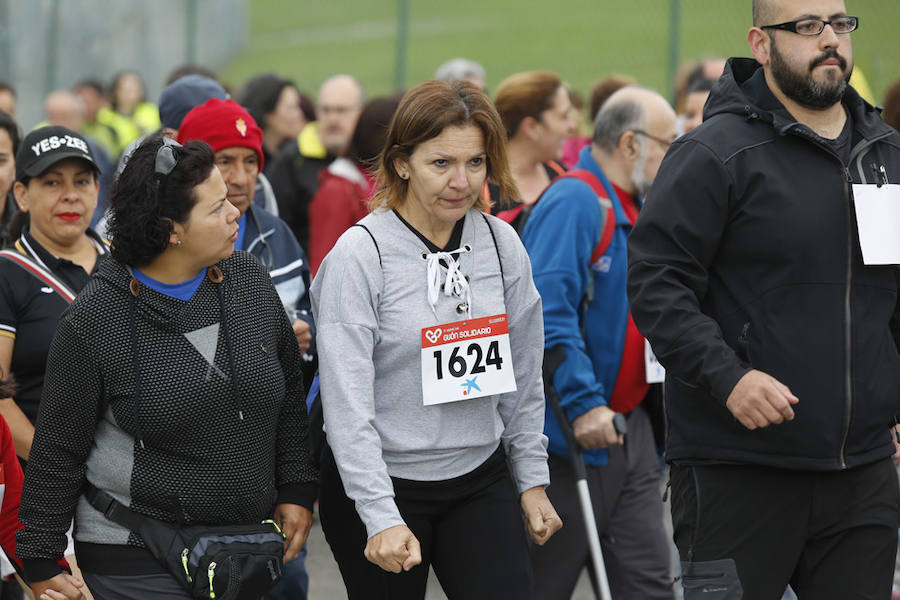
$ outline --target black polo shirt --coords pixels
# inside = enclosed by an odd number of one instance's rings
[[[0,335],[15,339],[10,370],[18,383],[15,401],[32,423],[36,423],[41,395],[48,352],[59,319],[69,302],[21,266],[5,258],[0,258]],[[60,259],[43,248],[26,230],[8,249],[14,250],[46,269],[76,294],[87,284],[91,276],[82,267],[66,259]],[[98,259],[95,264],[94,271],[108,252],[106,245],[96,233],[89,229],[87,233],[98,250]]]

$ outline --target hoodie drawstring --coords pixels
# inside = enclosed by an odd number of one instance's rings
[[[423,257],[427,262],[428,299],[432,312],[436,315],[436,306],[442,287],[445,297],[453,294],[464,299],[465,309],[467,318],[471,318],[472,311],[471,290],[468,281],[461,271],[459,265],[453,255],[458,255],[462,253],[471,251],[471,246],[467,245],[449,252],[423,253]],[[446,277],[442,274],[446,270]]]
[[[145,448],[140,420],[139,406],[141,398],[142,384],[136,329],[136,305],[141,286],[140,282],[133,277],[128,287],[131,293],[129,308],[129,331],[132,348],[134,385],[132,412],[137,440],[141,448]],[[236,375],[235,364],[231,338],[228,334],[228,327],[227,314],[222,283],[224,277],[221,270],[216,266],[207,268],[207,276],[216,286],[216,293],[220,308],[220,317],[223,337],[225,338],[226,353],[231,374],[231,382],[232,400],[238,412],[239,419],[243,421],[242,405],[238,388],[239,384]]]

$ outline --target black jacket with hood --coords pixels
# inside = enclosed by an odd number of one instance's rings
[[[163,565],[149,556],[140,537],[106,518],[82,497],[86,480],[142,515],[185,524],[246,524],[271,518],[276,489],[279,502],[298,504],[311,509],[316,495],[316,470],[309,463],[306,415],[298,346],[286,314],[267,272],[248,253],[237,251],[217,265],[221,272],[211,269],[189,301],[173,298],[141,285],[132,291],[132,273],[118,261],[108,258],[63,315],[50,350],[39,421],[18,516],[25,527],[17,533],[17,551],[31,582],[55,576],[66,544],[65,533],[74,515],[76,550],[81,568],[90,572],[123,575],[165,571]]]
[[[762,68],[751,59],[731,59],[705,107],[703,125],[675,142],[661,165],[656,181],[629,241],[628,291],[634,320],[667,370],[668,460],[681,463],[716,462],[749,463],[796,469],[839,470],[869,463],[894,453],[889,429],[900,406],[900,373],[898,295],[900,272],[896,266],[863,266],[854,210],[852,183],[873,183],[873,169],[884,167],[889,183],[900,183],[900,135],[882,122],[878,112],[849,87],[842,101],[853,123],[850,162],[845,166],[826,141],[791,117],[766,85]],[[787,385],[799,399],[794,420],[751,431],[735,419],[724,404],[736,383],[750,369],[762,370]]]

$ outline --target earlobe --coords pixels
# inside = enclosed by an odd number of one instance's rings
[[[183,233],[183,229],[180,224],[173,220],[168,218],[163,219],[168,222],[170,226],[170,232],[168,242],[170,247],[174,247],[181,244],[180,239]]]
[[[538,122],[534,117],[528,116],[523,118],[519,125],[519,130],[523,132],[528,139],[534,141],[539,137],[540,133],[537,129]]]
[[[637,157],[639,153],[639,150],[636,135],[631,131],[626,131],[619,140],[619,148],[624,156],[629,159],[633,159]]]
[[[20,182],[16,181],[13,187],[13,193],[20,211],[24,212],[28,212],[28,208],[27,195],[28,191],[26,186]]]
[[[748,42],[753,56],[760,65],[765,66],[769,63],[769,45],[771,41],[768,34],[763,30],[757,27],[752,27],[748,33]]]
[[[404,180],[408,179],[409,175],[409,167],[407,161],[399,158],[393,160],[393,167],[395,171],[400,178]]]

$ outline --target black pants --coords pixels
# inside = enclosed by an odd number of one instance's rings
[[[747,600],[778,600],[789,583],[801,600],[890,599],[896,553],[900,506],[897,475],[890,458],[865,466],[838,472],[795,471],[746,465],[671,466],[672,511],[675,541],[681,556],[686,600],[742,599]],[[702,592],[712,588],[719,589],[720,596]]]
[[[172,575],[167,573],[148,575],[112,575],[83,572],[84,579],[95,600],[133,600],[139,598],[143,600],[190,600],[191,597]]]
[[[450,600],[528,600],[531,583],[531,574],[518,494],[509,475],[503,453],[499,450],[477,469],[461,477],[437,482],[421,482],[392,478],[396,503],[406,523],[421,544],[423,562],[408,572],[396,574],[385,571],[367,560],[364,555],[367,534],[351,500],[346,496],[330,449],[327,445],[323,451],[320,478],[320,515],[323,531],[340,569],[350,600],[421,600],[425,594],[429,565],[433,567],[444,591]]]
[[[589,466],[587,470],[588,484],[612,596],[617,600],[673,600],[670,566],[671,554],[663,524],[663,507],[660,488],[661,479],[652,426],[643,406],[639,406],[628,416],[628,430],[624,447],[609,448],[609,460],[607,466]],[[576,481],[571,460],[550,454],[551,484],[546,492],[565,526],[542,547],[531,547],[531,558],[535,581],[534,600],[565,600],[571,598],[581,572],[587,567],[594,575],[583,515],[577,494]]]

